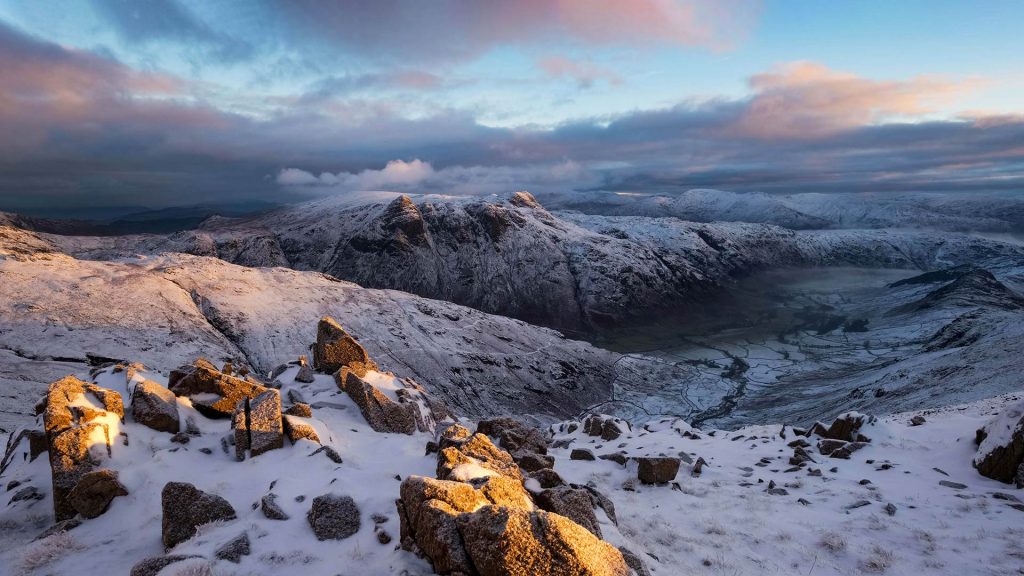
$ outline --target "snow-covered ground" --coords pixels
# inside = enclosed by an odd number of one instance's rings
[[[789,471],[793,449],[786,445],[797,438],[791,428],[778,425],[746,427],[732,432],[699,431],[700,440],[681,436],[690,427],[681,421],[651,422],[652,433],[636,425],[632,432],[608,443],[580,432],[556,435],[554,440],[572,440],[567,447],[550,450],[556,457],[556,471],[570,482],[593,485],[614,500],[619,528],[601,525],[607,539],[614,543],[619,536],[634,549],[645,550],[652,574],[737,575],[852,575],[879,573],[894,575],[959,574],[1005,576],[1024,572],[1024,494],[1008,485],[982,477],[972,467],[975,431],[1003,407],[1022,398],[1018,393],[965,405],[887,416],[863,432],[873,440],[847,460],[826,457],[808,447],[816,461],[801,470]],[[621,451],[632,456],[687,455],[693,462],[702,457],[707,463],[699,476],[693,477],[685,463],[676,478],[677,488],[636,483],[636,463],[624,467],[609,460],[569,460],[571,450],[585,447],[597,455]],[[788,493],[776,496],[765,491],[772,481]],[[911,427],[910,418],[923,413],[926,423]],[[944,486],[941,481],[963,484],[963,488]],[[821,477],[808,474],[811,469],[821,470]],[[885,510],[890,503],[895,507],[893,515]]]
[[[816,461],[797,471],[788,471],[795,432],[777,425],[748,427],[732,432],[692,429],[680,420],[652,421],[608,442],[579,433],[556,433],[553,439],[569,445],[549,450],[556,459],[555,470],[568,481],[594,486],[614,502],[617,527],[601,509],[596,510],[605,540],[640,554],[653,575],[858,574],[1019,574],[1024,568],[1024,511],[1011,507],[1019,496],[1009,486],[981,477],[971,466],[974,433],[999,410],[1022,397],[1018,394],[923,413],[926,423],[910,427],[911,413],[889,416],[862,430],[872,441],[847,460],[828,458],[808,449]],[[0,506],[0,573],[18,575],[77,573],[87,566],[90,573],[121,574],[141,559],[162,555],[160,491],[167,481],[184,481],[229,500],[238,519],[205,526],[196,537],[173,548],[169,553],[203,557],[172,565],[160,574],[363,574],[431,574],[428,563],[397,547],[398,523],[394,503],[401,479],[413,474],[433,476],[436,459],[423,453],[431,434],[381,434],[369,428],[355,404],[324,374],[307,385],[294,381],[297,366],[280,374],[284,395],[297,390],[314,408],[313,424],[323,443],[335,449],[344,461],[337,465],[306,440],[239,462],[221,444],[230,422],[202,418],[183,397],[177,400],[182,419],[192,417],[202,431],[186,444],[172,443],[170,434],[155,432],[128,418],[118,429],[127,435],[127,446],[118,437],[104,466],[117,470],[130,495],[114,499],[107,513],[63,534],[32,540],[53,521],[46,455],[26,464],[18,455],[1,480],[35,486],[47,497]],[[570,450],[587,447],[597,455],[620,451],[631,456],[681,455],[707,461],[700,476],[693,476],[684,462],[673,484],[653,486],[636,483],[636,463],[570,460]],[[313,497],[328,493],[352,496],[361,510],[360,528],[355,536],[341,541],[318,542],[304,517]],[[252,551],[237,564],[215,559],[214,550],[244,532],[249,536]],[[107,370],[97,375],[96,382],[129,396],[125,373]],[[257,505],[271,491],[290,519],[268,520]],[[133,378],[163,381],[159,374],[140,371]],[[376,531],[384,529],[393,540],[381,545]],[[765,492],[772,480],[786,495]],[[698,439],[683,437],[682,432],[697,433]]]

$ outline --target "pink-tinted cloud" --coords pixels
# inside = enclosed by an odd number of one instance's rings
[[[748,82],[754,93],[743,113],[731,128],[735,134],[763,138],[817,138],[852,128],[874,124],[888,119],[919,116],[938,111],[978,86],[977,80],[959,81],[931,76],[920,76],[907,80],[873,80],[834,70],[813,62],[795,62],[776,67],[773,71],[752,76]]]
[[[537,63],[538,68],[551,78],[569,78],[575,81],[580,88],[589,88],[599,81],[604,81],[611,85],[621,85],[623,81],[622,77],[610,69],[596,65],[590,61],[582,60],[574,60],[569,58],[556,56],[541,59]]]
[[[471,0],[445,0],[438,2],[423,2],[419,0],[395,0],[322,2],[318,0],[281,0],[274,3],[277,12],[296,34],[312,34],[327,41],[374,57],[410,61],[439,61],[472,58],[494,47],[540,42],[597,45],[682,45],[719,49],[731,47],[746,36],[759,14],[760,0],[520,0],[513,3]]]

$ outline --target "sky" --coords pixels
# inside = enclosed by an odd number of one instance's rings
[[[37,213],[296,201],[364,189],[484,195],[518,190],[670,193],[701,187],[774,193],[823,192],[1016,192],[1024,190],[1024,5],[1018,0],[864,0],[844,2],[769,0],[524,0],[509,2],[466,0],[291,1],[215,2],[184,0],[0,0],[0,209]]]

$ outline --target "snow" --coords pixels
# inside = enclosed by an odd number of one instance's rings
[[[847,461],[820,456],[813,447],[806,450],[817,460],[804,470],[786,473],[793,450],[785,445],[796,437],[787,426],[785,439],[779,437],[780,426],[752,426],[729,432],[699,432],[700,440],[689,439],[674,431],[669,420],[652,424],[653,433],[639,427],[608,443],[580,432],[555,435],[556,440],[574,440],[568,447],[549,450],[556,458],[556,471],[568,481],[595,486],[614,501],[619,525],[601,522],[606,539],[641,553],[654,574],[886,574],[895,575],[946,574],[1008,575],[1024,570],[1024,513],[991,496],[996,492],[1013,492],[1007,485],[980,476],[971,466],[974,431],[995,412],[1021,399],[1017,394],[925,412],[925,425],[909,426],[910,417],[923,412],[901,413],[879,419],[868,433],[873,441]],[[623,489],[623,482],[636,478],[636,464],[624,468],[611,461],[572,461],[568,452],[581,446],[602,454],[620,450],[632,456],[686,453],[694,460],[702,456],[707,462],[701,475],[693,478],[685,462],[676,478],[679,488],[634,484],[634,492]],[[790,493],[785,496],[770,495],[764,491],[772,479]],[[966,484],[962,491],[937,484],[944,479]],[[894,517],[884,511],[889,502],[897,506]],[[807,476],[810,468],[822,469],[822,477]],[[858,501],[868,501],[866,507],[850,508]],[[756,466],[765,457],[770,465]],[[879,469],[887,462],[892,469]]]
[[[551,448],[556,471],[568,481],[593,486],[613,500],[618,527],[600,510],[596,511],[606,540],[641,555],[654,575],[859,574],[876,572],[894,575],[943,574],[1006,575],[1024,568],[1024,513],[992,495],[1013,490],[981,476],[971,467],[974,431],[996,413],[1023,402],[1018,393],[965,405],[882,417],[869,426],[872,442],[848,460],[829,459],[808,448],[817,462],[798,472],[786,472],[793,430],[779,426],[752,426],[733,431],[694,429],[678,419],[653,420],[608,443],[580,432],[555,435],[554,440],[573,440],[567,448]],[[141,559],[162,554],[159,494],[166,481],[186,481],[229,500],[239,519],[204,526],[196,537],[170,551],[206,557],[170,568],[164,574],[176,574],[192,565],[217,574],[338,574],[338,567],[358,563],[360,575],[430,574],[426,562],[397,548],[398,524],[394,506],[401,477],[433,474],[437,457],[423,454],[429,435],[380,434],[369,428],[350,399],[338,390],[330,376],[317,375],[311,385],[294,382],[294,365],[279,377],[285,393],[294,388],[315,406],[313,423],[324,442],[337,450],[345,461],[338,465],[321,455],[309,456],[318,446],[305,440],[239,463],[221,449],[221,438],[228,433],[228,420],[207,420],[179,400],[180,410],[199,424],[203,433],[185,445],[171,444],[169,434],[154,432],[128,419],[121,428],[128,434],[128,446],[115,439],[112,457],[102,464],[117,470],[130,495],[115,499],[107,513],[65,534],[31,542],[51,518],[50,498],[0,508],[0,564],[15,574],[71,573],[85,564],[95,573],[121,573]],[[636,463],[623,467],[611,461],[573,461],[568,452],[582,446],[600,454],[620,450],[631,456],[686,454],[707,461],[700,476],[693,477],[685,463],[675,479],[679,489],[636,483]],[[361,530],[343,541],[318,542],[304,518],[313,497],[329,492],[353,497],[361,510]],[[4,483],[16,478],[49,493],[49,469],[45,456],[31,463],[17,461],[3,476]],[[244,531],[248,533],[254,550],[237,565],[211,559],[215,549]],[[260,498],[271,491],[290,518],[284,522],[266,519],[257,506]],[[96,377],[97,384],[126,392],[125,374],[106,370]],[[380,526],[396,539],[384,546],[376,541],[373,514],[388,517]],[[468,479],[491,473],[480,467],[466,464],[455,473]],[[789,492],[786,496],[769,495],[764,488],[772,480]],[[927,423],[910,427],[910,418],[923,413]],[[938,484],[944,479],[967,485],[960,490]],[[164,382],[160,375],[145,371],[136,376]],[[810,468],[822,469],[821,478],[807,475]],[[897,508],[894,516],[884,512],[889,503]],[[385,379],[387,375],[371,373],[369,380]]]
[[[32,545],[31,541],[52,517],[49,468],[45,454],[30,464],[15,463],[3,476],[3,484],[15,479],[29,482],[47,494],[46,500],[0,508],[4,537],[0,539],[0,566],[11,567],[13,575],[41,547],[60,544],[64,549],[43,568],[23,574],[74,573],[88,565],[90,573],[122,574],[143,558],[162,555],[160,492],[168,481],[183,481],[229,500],[239,519],[207,526],[195,538],[172,549],[170,554],[197,554],[212,558],[214,549],[246,530],[254,551],[237,566],[220,560],[215,573],[279,575],[298,571],[312,575],[335,575],[339,566],[358,561],[362,574],[430,573],[429,565],[412,554],[396,550],[399,528],[394,502],[401,479],[411,474],[433,476],[437,457],[423,455],[428,435],[377,434],[366,424],[354,403],[337,388],[331,376],[317,375],[313,384],[294,383],[295,367],[278,378],[286,384],[283,390],[296,389],[315,406],[313,423],[324,445],[332,446],[345,461],[337,465],[323,454],[311,455],[319,446],[304,440],[241,462],[235,461],[233,449],[224,453],[220,439],[229,434],[230,420],[208,420],[179,399],[183,419],[191,417],[203,432],[184,446],[170,442],[171,435],[153,431],[132,421],[130,414],[121,429],[129,436],[127,446],[114,434],[112,457],[101,464],[116,470],[130,495],[115,499],[105,514],[68,533],[66,539],[48,538]],[[305,518],[313,497],[332,492],[353,497],[361,510],[361,529],[355,536],[341,541],[318,542]],[[254,506],[270,491],[291,519],[284,521],[269,520]],[[125,374],[106,371],[96,377],[99,385],[126,392]],[[378,543],[374,530],[374,513],[388,517],[380,526],[395,539],[388,546]],[[165,384],[162,375],[141,371],[140,376]],[[164,571],[171,575],[186,565]],[[210,448],[212,455],[201,453],[199,448]],[[304,503],[294,500],[305,495]]]

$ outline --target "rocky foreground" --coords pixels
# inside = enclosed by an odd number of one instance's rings
[[[640,423],[596,414],[538,429],[511,418],[462,421],[415,382],[384,372],[342,326],[325,317],[309,354],[263,375],[198,359],[163,376],[137,364],[116,363],[94,369],[89,382],[71,376],[54,382],[34,409],[37,425],[10,435],[2,463],[0,564],[11,574],[95,573],[172,574],[602,574],[925,573],[1013,574],[1024,565],[1024,400],[1010,395],[971,405],[879,419],[851,412],[826,425],[751,427],[732,432],[696,429],[675,418]]]

